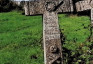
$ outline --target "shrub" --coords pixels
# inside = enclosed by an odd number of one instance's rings
[[[84,16],[70,15],[61,15],[60,13],[59,17],[60,21],[59,20],[60,28],[61,32],[63,33],[62,38],[63,44],[62,48],[63,46],[63,58],[64,64],[90,64],[91,61],[92,62],[93,60],[93,43],[89,41],[90,35],[90,18],[88,16]],[[93,63],[91,63],[92,64],[93,64]]]
[[[16,6],[15,7],[15,3],[14,5],[13,2],[9,0],[0,0],[0,12],[5,12],[13,10]]]

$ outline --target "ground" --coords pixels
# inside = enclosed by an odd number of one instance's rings
[[[0,64],[44,64],[43,56],[43,52],[42,35],[43,31],[42,16],[28,16],[22,15],[20,12],[14,11],[6,13],[0,13]],[[69,58],[74,56],[72,63],[76,64],[77,63],[82,62],[83,55],[86,54],[85,58],[84,58],[87,63],[90,56],[87,55],[85,51],[91,51],[89,47],[91,44],[88,40],[88,39],[90,35],[90,18],[87,16],[68,15],[66,14],[59,14],[59,23],[61,32],[63,35],[65,37],[61,39],[65,41],[63,43],[62,41],[63,47],[63,55],[65,56],[64,59],[64,63],[66,63],[71,60],[68,60],[72,58]],[[80,52],[80,56],[76,58],[75,59],[75,55],[78,53],[76,52]],[[69,55],[67,51],[66,53],[66,50],[70,51],[71,56],[67,56]],[[81,48],[83,49],[78,49]]]

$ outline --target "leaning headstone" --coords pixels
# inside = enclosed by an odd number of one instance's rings
[[[38,1],[32,0],[34,1],[26,1],[25,4],[25,15],[32,15],[39,14],[43,14],[43,35],[44,49],[44,56],[45,64],[62,64],[62,48],[60,34],[58,20],[58,15],[56,15],[60,12],[72,12],[73,10],[73,4],[72,0],[36,0]]]

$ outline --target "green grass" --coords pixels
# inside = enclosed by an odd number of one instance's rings
[[[65,29],[61,31],[64,33],[65,33],[66,37],[67,35],[67,40],[73,40],[73,38],[77,38],[77,41],[80,42],[84,42],[86,38],[89,38],[87,37],[91,35],[89,34],[90,32],[90,20],[88,16],[79,16],[81,17],[73,16],[68,16],[70,17],[61,18],[60,19],[60,25],[61,29]],[[59,16],[61,17],[61,15]]]
[[[23,15],[19,12],[14,11],[12,12],[4,13],[0,13],[0,64],[44,64],[43,55],[43,49],[41,41],[42,43],[42,35],[43,31],[42,24],[42,16],[27,16]],[[88,38],[90,35],[90,20],[88,16],[83,16],[77,17],[79,16],[73,15],[59,14],[59,22],[61,31],[64,35],[65,39],[65,41],[63,45],[63,47],[69,50],[73,53],[72,56],[76,54],[79,50],[78,50],[80,46],[84,44],[85,49],[88,45],[90,45],[92,44],[88,42]],[[69,54],[64,52],[64,48],[63,50],[63,54]],[[85,53],[81,53],[82,56]],[[76,62],[79,60],[80,60],[79,58]],[[75,62],[74,59],[73,62]],[[68,58],[70,57],[65,57]]]
[[[22,15],[18,12],[11,12],[7,13],[0,13],[0,64],[43,64],[43,50],[41,46],[42,36],[42,17],[40,16],[26,16]]]
[[[66,39],[66,42],[73,42],[71,44],[74,42],[81,44],[79,43],[85,43],[89,37],[90,35],[90,18],[87,16],[74,16],[76,15],[72,16],[74,15],[70,16],[72,15],[66,16],[68,15],[61,15],[63,14],[59,15],[59,18],[60,22],[59,20],[60,28]]]
[[[71,64],[89,64],[89,61],[91,60],[89,60],[91,56],[93,57],[93,55],[89,55],[91,54],[89,53],[93,50],[90,49],[90,47],[92,43],[90,41],[89,43],[90,31],[90,20],[89,16],[81,16],[73,15],[69,15],[63,14],[65,15],[60,14],[59,17],[59,19],[60,29],[65,39],[64,38],[63,49],[64,60],[65,58],[64,63],[68,63],[69,62]]]

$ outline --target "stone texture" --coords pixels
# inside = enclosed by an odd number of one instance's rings
[[[32,15],[39,14],[43,14],[43,34],[44,48],[44,56],[45,64],[62,64],[62,50],[61,46],[62,47],[61,43],[60,34],[59,28],[58,19],[57,13],[62,12],[72,12],[73,10],[73,4],[72,0],[40,0],[38,1],[33,1],[27,2],[26,0],[25,4],[24,9],[25,7],[25,15]]]
[[[72,0],[39,0],[39,1],[31,1],[29,2],[28,6],[27,3],[25,3],[25,9],[26,9],[25,11],[28,9],[29,11],[28,12],[25,12],[25,14],[28,14],[28,15],[43,14],[46,9],[47,3],[52,2],[52,3],[55,3],[55,6],[57,10],[56,11],[58,12],[73,12],[73,3]],[[28,2],[27,0],[26,2]],[[28,14],[29,12],[30,14]],[[51,8],[53,9],[52,7]],[[27,8],[27,9],[26,8]]]
[[[43,35],[44,43],[44,47],[45,53],[44,51],[45,56],[44,54],[45,58],[45,63],[48,64],[61,64],[62,62],[62,54],[61,45],[60,34],[58,22],[58,17],[56,12],[50,12],[46,11],[43,15]]]
[[[93,7],[91,10],[91,24],[93,27]]]
[[[76,3],[76,8],[77,12],[82,11],[89,10],[93,8],[93,0],[83,0]]]

